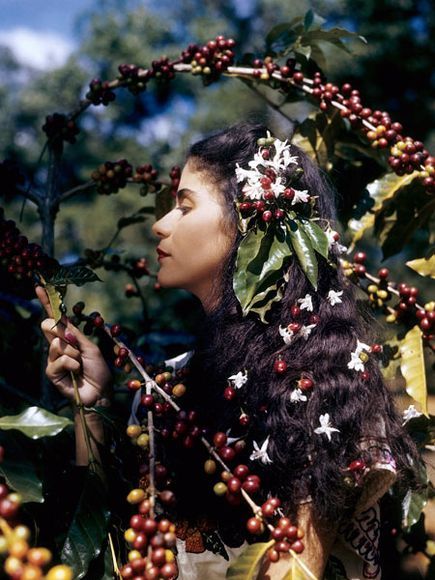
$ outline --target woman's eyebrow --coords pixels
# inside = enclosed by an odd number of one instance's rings
[[[195,196],[195,192],[187,188],[183,188],[183,189],[178,190],[176,194],[177,199],[179,202],[186,198],[187,197],[193,197]]]

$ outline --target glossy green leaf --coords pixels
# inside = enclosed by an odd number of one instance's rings
[[[428,502],[428,496],[429,494],[427,485],[429,480],[425,465],[421,462],[418,467],[418,478],[422,488],[417,491],[408,490],[402,503],[402,525],[407,531],[412,526],[420,519],[422,511]]]
[[[59,323],[66,309],[63,301],[63,297],[65,293],[66,287],[64,287],[61,292],[59,288],[47,282],[44,286],[49,301],[53,319],[54,319],[56,325]]]
[[[234,560],[227,570],[226,575],[226,579],[237,580],[254,580],[257,576],[259,566],[263,557],[267,551],[274,543],[274,540],[266,543],[257,543],[249,545],[236,560]]]
[[[267,324],[266,315],[271,309],[274,303],[281,301],[284,291],[284,283],[282,278],[280,277],[276,282],[268,286],[267,290],[257,293],[249,306],[249,311],[257,314],[263,323]]]
[[[424,359],[422,337],[422,332],[417,324],[406,335],[400,344],[401,364],[401,371],[406,381],[406,391],[419,405],[423,413],[428,417],[428,398],[426,382],[425,364]]]
[[[345,45],[341,46],[340,45],[342,39],[352,39],[360,41],[366,44],[367,40],[362,36],[356,33],[339,27],[336,27],[328,30],[318,29],[312,29],[306,32],[304,36],[304,41],[319,41],[328,42],[343,48],[348,51],[347,47]]]
[[[406,265],[415,271],[422,276],[427,276],[435,279],[435,254],[428,259],[422,258],[413,260],[406,262]]]
[[[349,230],[352,235],[352,246],[361,239],[367,229],[373,227],[376,213],[380,210],[384,202],[392,198],[403,188],[411,183],[415,179],[418,174],[415,172],[409,175],[399,176],[393,173],[388,173],[379,179],[375,180],[366,187],[370,196],[375,202],[370,211],[365,214],[359,219],[351,219],[348,224]]]
[[[329,245],[328,238],[326,234],[322,228],[315,222],[311,220],[301,222],[301,226],[309,238],[314,249],[317,252],[326,259],[328,259]]]
[[[233,287],[245,315],[249,312],[251,304],[258,292],[265,292],[269,286],[276,282],[276,275],[282,268],[285,258],[290,257],[291,251],[286,240],[284,230],[276,230],[270,227],[266,233],[262,230],[251,230],[241,242],[238,251],[235,274],[233,280]]]
[[[38,439],[42,437],[48,437],[55,436],[67,427],[73,424],[70,419],[56,415],[46,410],[36,406],[33,406],[28,408],[20,414],[12,416],[6,416],[0,417],[0,429],[5,430],[15,429],[18,430],[28,437],[34,439]]]
[[[110,513],[107,507],[107,492],[101,477],[96,473],[89,471],[72,521],[61,553],[61,561],[71,567],[76,580],[84,577],[91,563],[102,551],[106,538]]]
[[[12,433],[5,433],[1,442],[7,451],[4,459],[0,465],[0,474],[5,480],[8,486],[13,490],[21,495],[24,503],[33,502],[41,503],[44,501],[42,493],[42,484],[36,472],[34,463],[29,458],[22,445]]]
[[[295,220],[289,227],[288,230],[292,246],[303,271],[314,288],[317,289],[318,266],[314,248],[309,238],[303,229],[299,225]]]

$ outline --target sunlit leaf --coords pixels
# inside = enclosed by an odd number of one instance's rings
[[[261,562],[261,560],[268,550],[274,543],[274,540],[266,543],[257,543],[249,545],[232,563],[227,570],[226,575],[226,579],[237,580],[254,580],[257,576],[257,572]]]
[[[62,266],[58,269],[56,271],[52,277],[47,280],[47,283],[57,287],[61,286],[65,286],[69,284],[73,284],[77,286],[81,286],[87,283],[101,280],[93,270],[85,266],[77,265],[72,265],[70,266]]]
[[[61,417],[37,406],[33,406],[28,408],[20,414],[12,416],[4,416],[0,418],[0,429],[5,430],[13,429],[18,430],[28,437],[34,439],[55,436],[67,427],[73,424],[71,420],[66,417]]]
[[[305,232],[295,220],[291,226],[287,229],[291,240],[291,244],[298,259],[303,271],[315,289],[317,289],[318,265],[317,260],[313,246],[309,238]]]
[[[42,493],[42,484],[36,472],[34,463],[29,458],[22,444],[12,433],[5,433],[2,437],[1,442],[7,451],[3,460],[0,466],[0,474],[5,480],[10,489],[20,494],[24,503],[31,502],[43,503],[44,499]]]
[[[406,391],[419,405],[423,413],[428,417],[427,394],[425,367],[423,352],[422,332],[417,324],[405,335],[400,345],[400,353],[402,358],[401,367],[401,371],[406,381]]]
[[[422,258],[413,260],[406,262],[406,265],[415,271],[422,276],[428,276],[435,279],[435,253],[429,259]]]
[[[409,175],[399,176],[393,173],[389,173],[367,185],[367,189],[371,198],[374,200],[374,204],[370,211],[368,212],[359,219],[351,219],[348,224],[349,230],[352,235],[352,245],[361,239],[365,231],[374,225],[375,215],[381,208],[383,203],[387,200],[395,196],[398,191],[413,181],[418,174],[415,172]]]
[[[329,244],[327,236],[323,229],[319,226],[316,222],[307,220],[302,222],[301,225],[309,238],[315,251],[317,252],[326,259],[328,259]]]
[[[71,524],[61,553],[61,561],[72,568],[75,579],[79,580],[85,576],[90,564],[102,551],[107,534],[108,524],[110,514],[107,508],[107,494],[105,486],[99,475],[89,471]]]
[[[291,559],[290,568],[289,572],[284,576],[283,580],[306,580],[310,578],[314,580],[317,580],[316,576],[309,571],[306,566],[303,567],[300,563],[298,557],[293,556]]]

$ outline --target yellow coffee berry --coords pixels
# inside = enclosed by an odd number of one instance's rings
[[[144,500],[146,498],[146,494],[144,490],[140,488],[134,488],[136,489],[131,490],[127,497],[127,501],[131,504],[137,504]]]
[[[204,464],[204,472],[210,475],[214,474],[216,472],[217,466],[215,461],[211,459],[208,459]]]
[[[70,567],[65,565],[58,565],[52,568],[51,568],[46,576],[45,580],[73,580],[73,573]]]
[[[149,436],[147,433],[143,433],[137,438],[136,443],[137,445],[142,448],[148,448],[149,444]]]
[[[126,430],[127,436],[133,438],[137,438],[142,433],[142,429],[140,425],[129,425]]]
[[[135,540],[137,536],[137,534],[133,528],[128,528],[124,533],[124,537],[127,542],[129,543],[133,543]]]

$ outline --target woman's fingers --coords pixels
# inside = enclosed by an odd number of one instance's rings
[[[81,361],[81,354],[79,350],[73,346],[67,343],[60,338],[55,336],[52,341],[49,348],[48,358],[49,362],[52,362],[61,356],[65,355],[77,360]]]
[[[54,383],[59,384],[60,381],[65,378],[67,374],[71,371],[77,374],[81,369],[81,362],[77,360],[66,355],[61,355],[61,356],[52,361],[48,362],[46,370],[46,373],[49,379]]]

